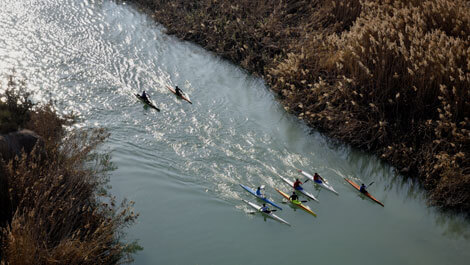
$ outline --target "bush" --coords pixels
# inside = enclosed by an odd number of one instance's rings
[[[1,227],[0,240],[0,255],[2,264],[114,264],[132,262],[131,252],[140,248],[135,242],[127,245],[123,243],[123,229],[134,222],[137,217],[132,210],[132,202],[123,202],[117,206],[115,198],[108,194],[105,188],[108,181],[108,172],[113,169],[108,153],[98,153],[97,149],[109,135],[104,129],[76,130],[67,133],[64,126],[70,120],[58,116],[49,103],[32,109],[32,105],[22,106],[22,101],[11,101],[9,105],[19,104],[12,109],[27,109],[24,115],[30,118],[29,121],[13,121],[19,125],[24,126],[38,133],[45,140],[44,151],[36,152],[2,163],[0,178],[2,195],[0,199],[2,213],[0,223]]]
[[[10,75],[9,80],[6,88],[4,97],[0,101],[0,134],[3,134],[18,130],[18,129],[26,124],[30,119],[30,111],[34,104],[29,100],[30,94],[26,90],[23,82],[16,82],[14,78]]]

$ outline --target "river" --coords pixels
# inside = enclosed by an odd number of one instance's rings
[[[140,214],[138,222],[127,230],[129,241],[137,239],[144,250],[135,254],[135,264],[392,264],[404,264],[468,264],[470,257],[470,224],[460,216],[444,214],[426,205],[425,194],[419,186],[395,174],[392,168],[374,157],[334,142],[307,127],[304,123],[286,112],[261,80],[191,43],[183,42],[169,35],[148,16],[127,5],[105,0],[1,0],[0,5],[0,71],[3,88],[10,73],[24,78],[37,101],[54,100],[59,110],[65,113],[74,112],[79,118],[76,127],[106,127],[112,133],[104,148],[110,149],[117,169],[110,174],[111,192],[119,198],[127,198],[136,202],[135,208]],[[288,192],[289,188],[279,177],[298,178],[298,167],[311,173],[318,172],[334,186],[340,195],[316,188],[309,181],[303,186],[316,195],[320,202],[310,201],[306,203],[318,214],[317,218],[286,204],[276,214],[290,222],[291,227],[251,212],[242,199],[257,201],[241,188],[240,183],[251,186],[266,185],[266,195],[279,203],[283,200],[274,187]],[[363,197],[344,181],[344,176],[367,184],[374,182],[368,190],[385,204],[384,208]],[[145,108],[133,94],[146,90],[161,112]],[[167,89],[167,85],[180,87],[189,94],[194,104],[179,100]]]

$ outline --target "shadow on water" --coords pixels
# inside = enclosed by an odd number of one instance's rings
[[[428,205],[426,212],[427,218],[432,218],[437,227],[441,227],[443,231],[442,235],[451,239],[459,239],[470,240],[470,222],[469,224],[470,217],[463,214],[449,213]],[[398,193],[404,201],[412,202],[419,201],[425,203],[427,202],[424,188],[416,181],[398,174],[391,174],[387,181],[387,183],[384,187],[384,191]]]
[[[435,221],[438,226],[443,227],[444,231],[443,236],[453,239],[458,239],[462,238],[466,240],[470,240],[470,225],[468,224],[468,220],[460,215],[452,214],[440,214],[435,217],[436,221]]]

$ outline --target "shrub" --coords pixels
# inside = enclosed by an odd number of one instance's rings
[[[133,203],[124,201],[117,206],[115,198],[105,192],[108,179],[108,172],[113,169],[108,152],[100,153],[96,151],[110,134],[103,129],[77,130],[66,132],[64,125],[69,120],[58,116],[49,103],[32,109],[30,105],[26,106],[16,106],[16,109],[27,109],[25,116],[31,117],[28,122],[16,122],[38,133],[45,141],[43,152],[33,152],[29,155],[25,155],[1,164],[0,184],[2,184],[2,195],[0,199],[2,214],[0,222],[1,227],[0,240],[0,255],[2,264],[114,264],[132,262],[131,252],[140,248],[135,242],[127,245],[122,242],[124,234],[123,229],[134,222],[137,216],[131,208]],[[19,105],[23,103],[15,101]]]
[[[26,124],[30,119],[30,111],[33,107],[33,103],[29,100],[30,94],[26,90],[23,82],[17,82],[11,75],[5,91],[4,97],[0,99],[0,134],[3,134],[18,130],[18,129]]]

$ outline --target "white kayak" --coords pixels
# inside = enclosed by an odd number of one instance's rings
[[[321,183],[314,181],[314,177],[308,173],[299,169],[300,170],[297,170],[309,179],[315,184],[320,186],[338,195],[340,194],[325,180],[326,181],[321,181]]]
[[[290,225],[289,223],[271,212],[270,213],[262,212],[261,209],[263,207],[256,204],[243,199],[242,200],[253,208],[265,215],[274,219],[280,222],[285,224]]]
[[[303,189],[297,190],[295,190],[301,193],[307,197],[313,200],[318,201],[318,200],[314,195],[302,188]],[[293,182],[289,180],[288,179],[281,176],[279,176],[282,180],[288,184],[293,190]]]

